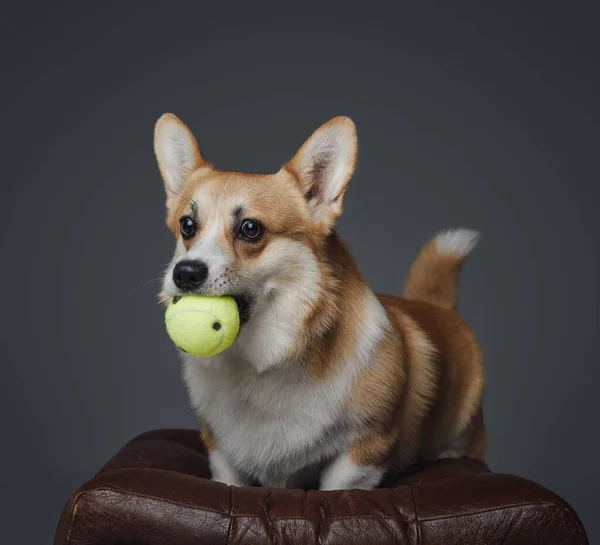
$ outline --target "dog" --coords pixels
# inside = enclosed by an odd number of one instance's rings
[[[167,269],[160,296],[164,303],[187,294],[234,296],[239,308],[241,328],[231,348],[213,357],[200,358],[182,352],[184,379],[208,453],[213,480],[235,486],[259,485],[276,488],[306,488],[313,481],[320,490],[369,489],[379,486],[388,471],[401,470],[426,459],[465,457],[483,459],[487,440],[482,413],[484,382],[482,354],[473,332],[456,311],[458,275],[466,258],[478,241],[478,232],[466,229],[444,230],[424,246],[410,270],[403,297],[373,293],[334,228],[356,163],[358,145],[355,125],[348,117],[336,117],[317,129],[289,162],[273,175],[220,171],[205,159],[191,130],[174,115],[166,113],[156,123],[154,149],[166,192],[166,222],[176,239],[175,253]]]

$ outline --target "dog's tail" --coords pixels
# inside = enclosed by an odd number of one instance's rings
[[[429,302],[439,307],[450,309],[455,307],[458,297],[458,282],[461,269],[466,258],[476,245],[479,238],[479,233],[469,229],[455,229],[442,232],[424,246],[412,266],[407,279],[405,289],[405,298]]]

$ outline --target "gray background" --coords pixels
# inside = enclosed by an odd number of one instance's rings
[[[600,540],[600,526],[595,507],[599,482],[597,354],[600,221],[598,211],[598,40],[595,13],[572,4],[545,3],[542,11],[498,3],[458,8],[443,2],[383,9],[371,3],[333,10],[308,8],[212,6],[159,2],[1,5],[0,27],[2,80],[0,91],[1,216],[2,360],[2,532],[5,543],[48,543],[67,496],[129,438],[151,428],[195,425],[180,378],[176,354],[163,330],[162,313],[154,298],[161,270],[172,250],[172,238],[163,223],[163,190],[152,152],[152,126],[161,113],[172,110],[193,128],[208,158],[221,168],[273,172],[293,154],[310,132],[333,115],[350,115],[358,125],[360,145],[359,165],[339,227],[375,290],[399,293],[406,273],[421,244],[442,227],[463,225],[480,229],[484,239],[463,273],[461,310],[480,337],[487,363],[486,414],[492,442],[488,462],[495,471],[516,473],[535,480],[563,495],[579,512],[592,540]]]

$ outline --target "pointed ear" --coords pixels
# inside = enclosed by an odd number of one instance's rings
[[[173,202],[178,200],[183,184],[192,172],[200,168],[206,167],[210,168],[210,164],[206,162],[199,149],[196,139],[186,125],[174,115],[168,113],[161,116],[155,125],[154,142],[154,148],[160,171],[164,182],[167,200],[167,208]]]
[[[343,207],[343,200],[347,187],[355,168],[357,153],[357,138],[355,126],[351,119],[344,117],[336,117],[317,129],[305,143],[290,162],[284,167],[295,175],[299,182],[312,211],[314,221],[321,226],[326,233],[332,229],[336,219],[341,215]]]

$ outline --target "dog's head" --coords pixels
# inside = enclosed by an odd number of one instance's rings
[[[165,274],[162,295],[166,300],[186,294],[231,295],[238,301],[243,326],[238,341],[246,345],[245,355],[251,360],[263,359],[262,367],[269,367],[282,357],[294,339],[322,290],[321,249],[342,211],[343,198],[356,163],[357,141],[354,123],[346,117],[334,118],[314,132],[292,159],[275,174],[251,174],[218,170],[205,160],[192,133],[185,124],[172,114],[164,114],[156,124],[154,148],[166,190],[167,224],[176,238],[175,254]]]

